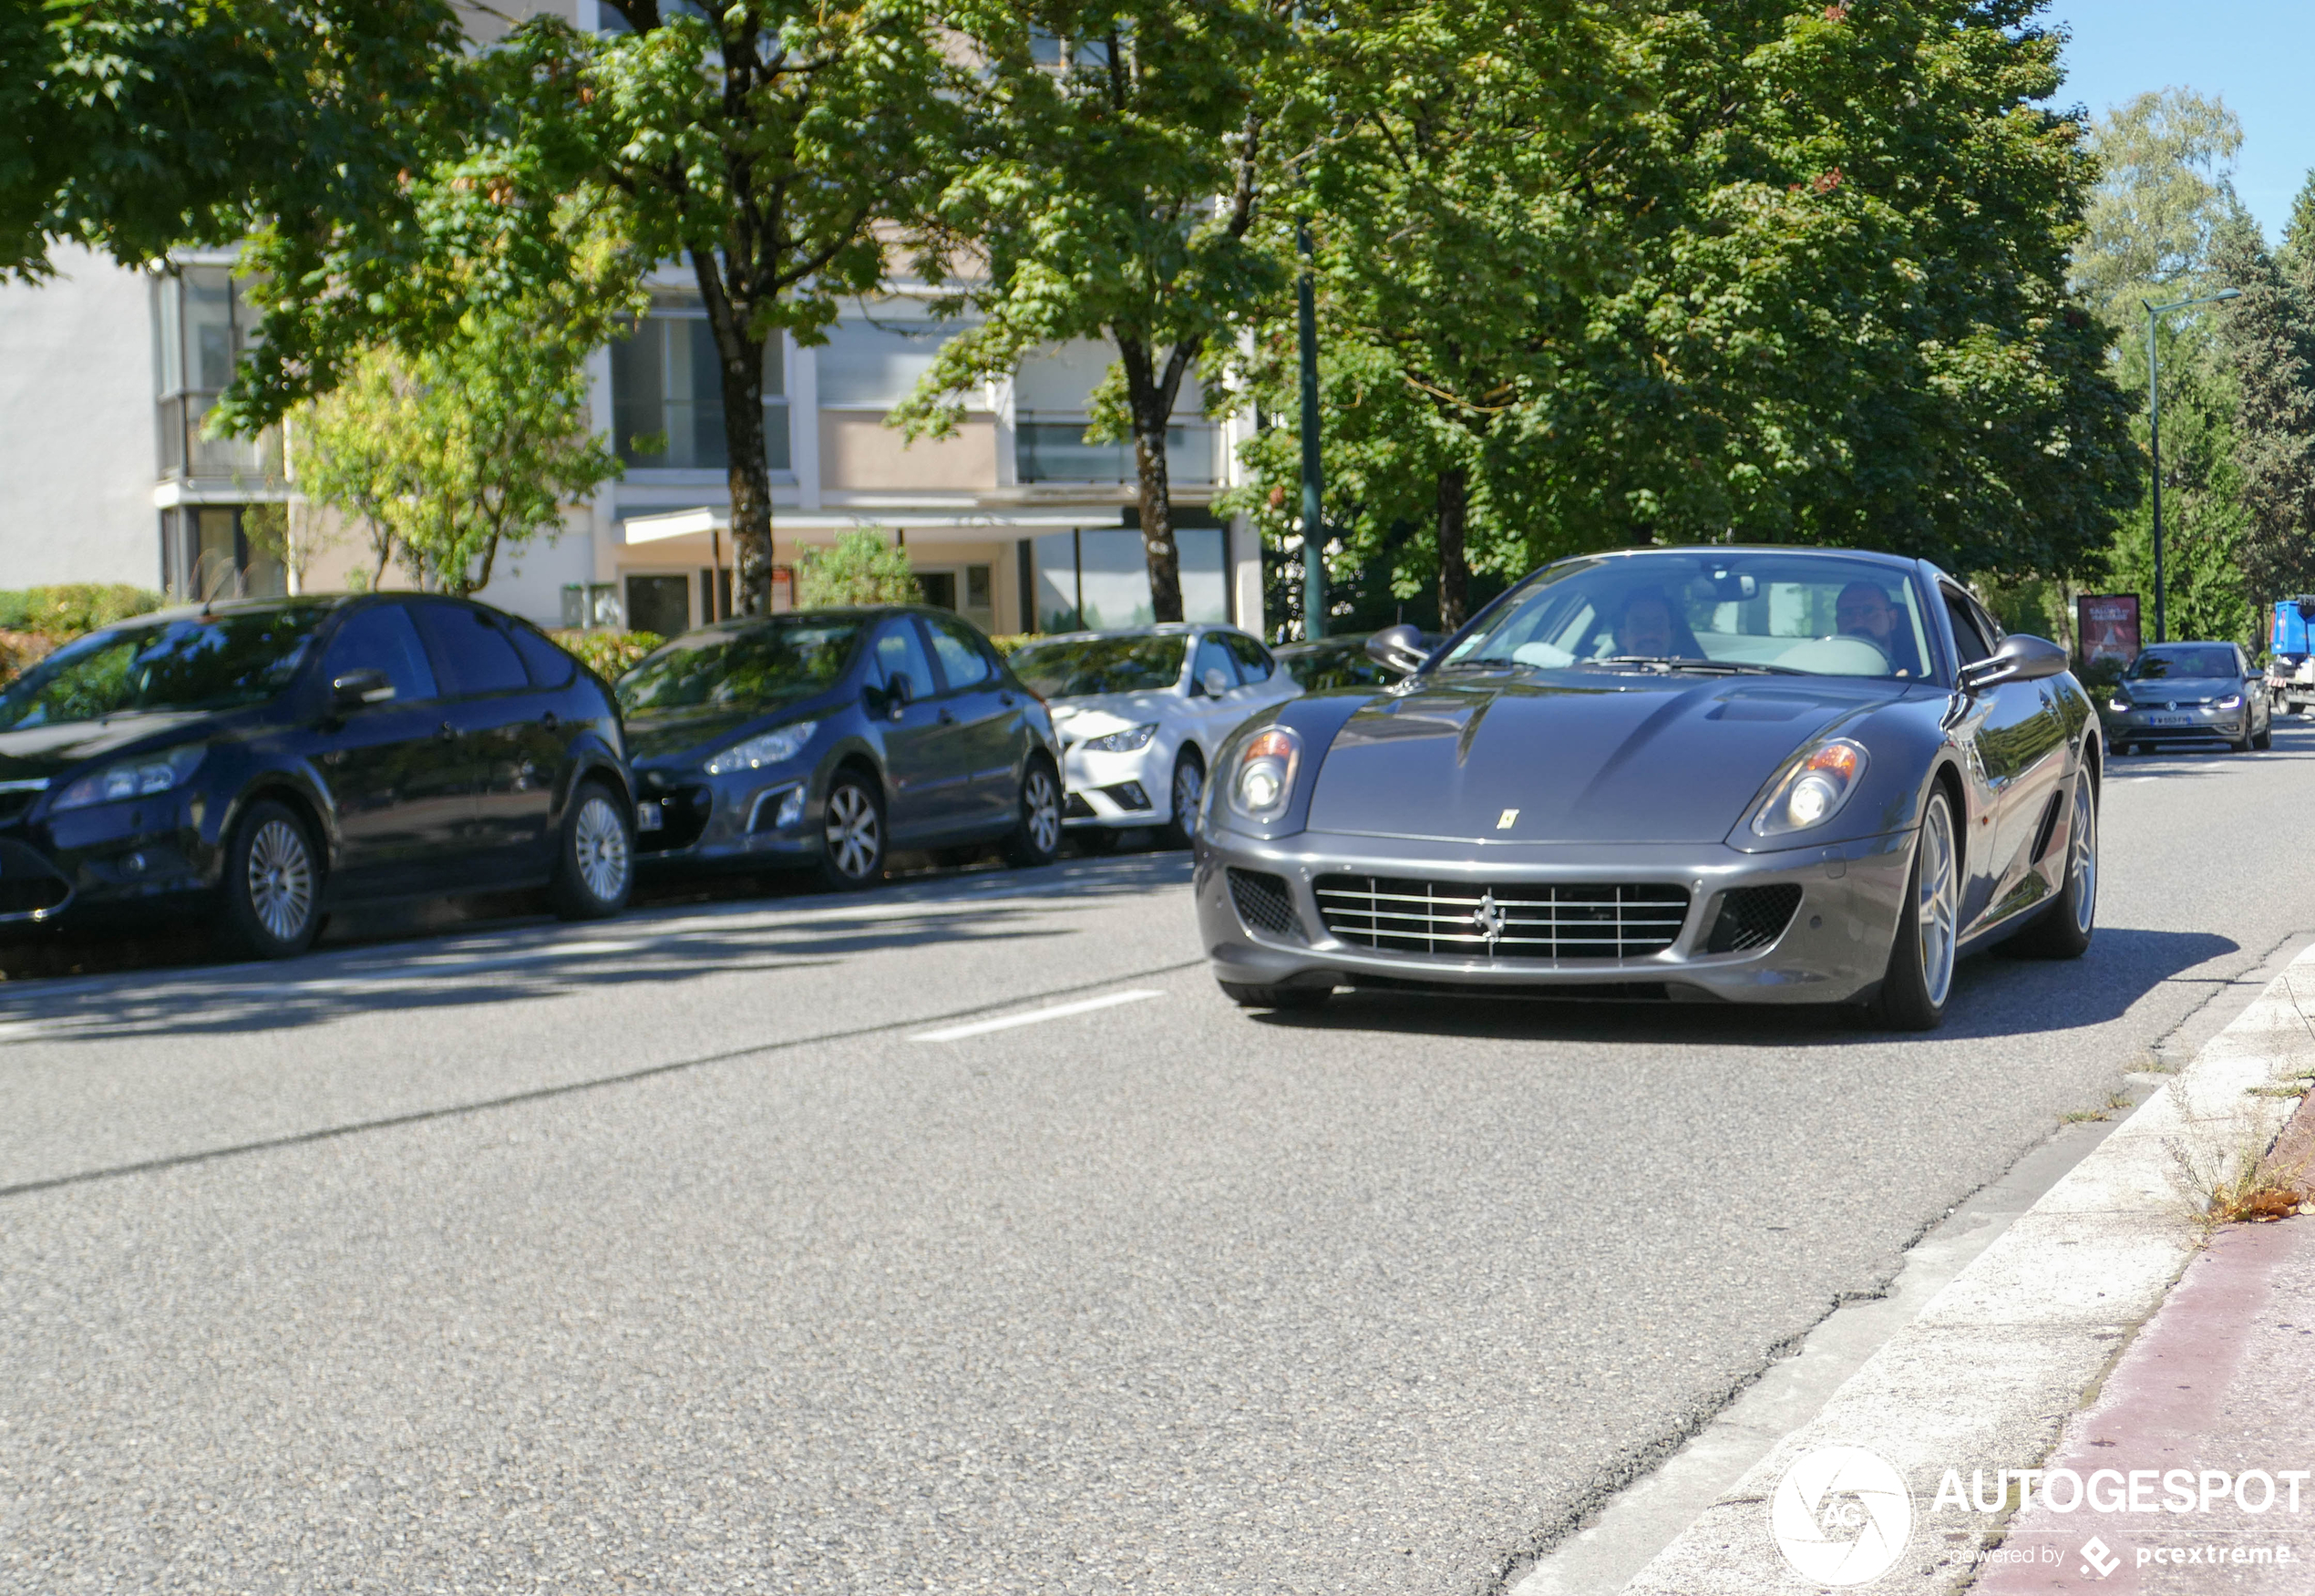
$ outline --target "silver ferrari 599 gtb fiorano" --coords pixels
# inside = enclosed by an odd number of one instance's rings
[[[2002,632],[1962,585],[1927,562],[1847,550],[1708,547],[1574,557],[1534,572],[1426,655],[1411,626],[1378,633],[1368,646],[1413,671],[1396,685],[1305,695],[1253,718],[1220,750],[1198,839],[1196,901],[1207,952],[1226,994],[1246,1006],[1311,1006],[1342,986],[1599,997],[1869,1004],[1883,1025],[1926,1029],[1941,1021],[1959,957],[2004,937],[2045,956],[2078,957],[2092,940],[2096,892],[2100,723],[2055,644]]]

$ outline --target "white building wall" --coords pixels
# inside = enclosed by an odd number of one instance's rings
[[[158,469],[149,279],[79,248],[58,248],[53,255],[57,275],[40,284],[0,283],[0,590],[61,582],[118,582],[152,589],[159,584],[159,520],[152,497]]]

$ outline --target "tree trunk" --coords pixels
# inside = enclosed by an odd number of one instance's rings
[[[769,613],[773,539],[771,487],[765,448],[763,391],[766,342],[748,329],[751,307],[726,295],[712,258],[694,251],[691,256],[718,351],[735,563],[736,609],[744,615]]]
[[[1198,352],[1196,343],[1175,345],[1161,374],[1153,369],[1151,348],[1138,339],[1120,335],[1116,340],[1125,373],[1136,462],[1139,516],[1155,621],[1165,623],[1183,620],[1178,543],[1173,524],[1166,445],[1168,427],[1182,376]]]
[[[1436,484],[1436,535],[1439,567],[1439,601],[1441,631],[1451,633],[1461,627],[1467,616],[1468,575],[1466,544],[1468,502],[1467,468],[1456,466],[1441,472]]]

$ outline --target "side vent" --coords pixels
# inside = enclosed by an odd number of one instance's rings
[[[1306,940],[1286,881],[1278,875],[1230,867],[1227,873],[1232,901],[1241,921],[1250,931],[1297,941]]]
[[[1799,905],[1803,890],[1796,884],[1783,884],[1734,889],[1723,893],[1703,951],[1713,954],[1751,951],[1768,946],[1780,937]]]

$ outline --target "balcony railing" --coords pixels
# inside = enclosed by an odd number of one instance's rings
[[[1085,420],[1042,420],[1024,412],[1015,424],[1015,480],[1024,484],[1042,482],[1106,484],[1132,482],[1137,476],[1131,442],[1089,443],[1085,440]],[[1183,423],[1168,428],[1167,460],[1169,481],[1178,485],[1208,485],[1215,480],[1214,457],[1216,427],[1209,423]]]
[[[724,406],[718,400],[665,400],[653,404],[617,406],[614,414],[617,452],[629,467],[645,469],[724,470],[728,463]],[[766,399],[764,422],[767,467],[775,472],[792,469],[788,400],[783,397]],[[639,437],[650,441],[663,439],[667,447],[654,453],[636,448],[634,441]]]
[[[244,482],[283,480],[284,470],[279,430],[268,427],[254,438],[211,438],[203,436],[204,418],[219,396],[213,393],[189,393],[159,401],[160,471],[164,479],[221,479]]]

